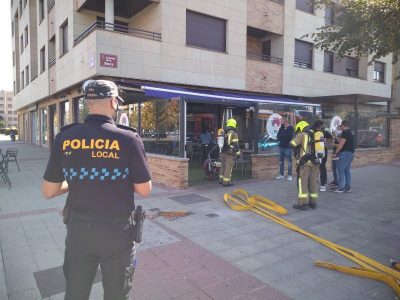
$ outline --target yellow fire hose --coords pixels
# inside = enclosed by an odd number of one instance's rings
[[[232,210],[239,211],[249,210],[290,229],[300,233],[320,243],[353,261],[363,268],[358,268],[341,266],[319,261],[315,262],[317,266],[336,270],[348,274],[382,281],[389,285],[395,292],[400,297],[400,272],[399,272],[353,250],[334,243],[310,233],[283,219],[275,215],[267,210],[271,210],[280,214],[287,214],[287,210],[274,202],[262,196],[258,195],[249,196],[246,190],[242,189],[238,189],[229,194],[224,194],[224,201]]]

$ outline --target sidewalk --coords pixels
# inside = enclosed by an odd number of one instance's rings
[[[138,268],[135,275],[133,298],[140,299],[308,299],[397,299],[392,290],[384,284],[376,281],[346,275],[314,266],[315,259],[351,266],[355,264],[331,250],[301,235],[250,212],[234,212],[223,203],[223,193],[234,189],[224,189],[216,184],[179,191],[156,186],[148,199],[137,200],[137,204],[143,205],[149,216],[157,209],[168,211],[177,210],[191,211],[189,216],[169,220],[162,217],[145,219],[144,242],[138,246]],[[15,147],[19,149],[18,157],[21,173],[12,162],[8,171],[13,184],[11,190],[0,181],[0,299],[63,299],[64,285],[61,266],[63,262],[64,241],[66,232],[60,213],[65,201],[65,196],[49,201],[43,199],[40,192],[40,185],[48,157],[48,150],[19,142],[0,141],[0,148]],[[295,211],[291,207],[296,198],[296,182],[243,180],[235,188],[246,188],[251,194],[257,193],[267,197],[288,209],[289,213],[285,219],[313,233],[344,246],[351,248],[386,265],[390,258],[400,258],[400,203],[398,194],[400,181],[400,161],[386,165],[374,165],[353,170],[353,192],[349,194],[321,193],[317,210],[303,212]],[[92,290],[91,299],[102,299],[102,287],[97,276]]]

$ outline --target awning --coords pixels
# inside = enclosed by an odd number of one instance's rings
[[[262,96],[253,94],[235,93],[230,93],[214,91],[207,91],[173,87],[163,86],[158,86],[142,85],[141,87],[145,92],[146,96],[162,98],[169,99],[178,97],[182,97],[186,100],[197,101],[212,100],[216,100],[229,102],[233,102],[237,101],[242,102],[250,102],[265,103],[280,104],[304,106],[321,106],[315,103],[310,103],[299,101],[295,99],[277,97],[269,96]]]

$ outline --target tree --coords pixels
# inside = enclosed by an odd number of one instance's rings
[[[321,49],[335,52],[342,57],[346,55],[355,54],[360,57],[371,57],[371,61],[388,55],[392,53],[394,62],[398,61],[400,53],[400,0],[342,0],[339,5],[332,0],[316,0],[317,7],[323,7],[332,9],[335,14],[334,24],[326,25],[317,29],[318,31],[310,35],[314,42],[316,47]]]

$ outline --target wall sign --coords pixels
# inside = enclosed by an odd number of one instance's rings
[[[110,54],[100,53],[100,66],[112,68],[118,68],[118,57],[115,55]]]

